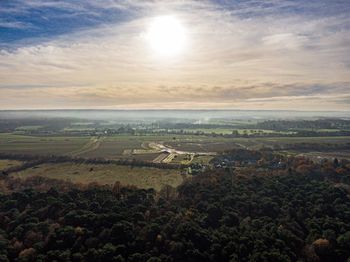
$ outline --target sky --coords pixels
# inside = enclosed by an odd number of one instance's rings
[[[344,0],[250,0],[245,1],[233,0],[200,1],[170,0],[137,1],[127,0],[64,0],[60,1],[46,0],[0,0],[0,109],[200,109],[240,109],[334,111],[350,111],[350,0]],[[160,35],[149,37],[152,26],[159,17],[172,17],[180,24],[185,41],[180,51],[170,55],[163,55],[151,45],[157,37],[167,37],[171,40],[161,42],[164,48],[179,47],[179,36],[167,22],[156,24],[163,29]]]

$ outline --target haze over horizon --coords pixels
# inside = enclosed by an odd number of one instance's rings
[[[278,0],[260,1],[227,1],[223,0],[201,1],[133,1],[129,0],[87,1],[18,0],[0,2],[0,110],[9,109],[234,109],[327,111],[350,111],[350,2],[345,0],[325,1]]]

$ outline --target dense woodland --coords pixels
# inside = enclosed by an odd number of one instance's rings
[[[335,143],[327,143],[307,142],[303,142],[299,143],[291,143],[283,145],[273,145],[273,149],[278,150],[282,150],[280,149],[287,150],[293,150],[309,152],[312,151],[324,151],[322,152],[333,151],[350,150],[350,142],[346,142],[337,144]]]
[[[308,129],[314,130],[323,129],[350,129],[350,121],[343,119],[319,119],[317,120],[270,120],[261,122],[257,124],[257,127],[262,129],[283,130],[287,130]]]
[[[286,171],[270,175],[244,175],[235,171],[215,170],[195,176],[177,189],[167,187],[161,192],[156,194],[154,190],[143,190],[121,187],[118,182],[112,187],[90,187],[85,189],[72,187],[44,190],[27,189],[0,196],[0,261],[349,261],[350,253],[350,232],[349,165],[343,166],[338,162],[331,162],[318,165],[304,159],[296,159]]]

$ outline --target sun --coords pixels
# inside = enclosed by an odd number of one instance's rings
[[[152,49],[157,55],[169,57],[181,54],[185,50],[186,44],[186,32],[185,28],[179,19],[174,16],[167,15],[165,16],[159,16],[154,18],[149,25],[146,37]]]

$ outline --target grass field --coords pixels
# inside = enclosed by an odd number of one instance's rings
[[[37,155],[58,154],[68,154],[83,147],[89,140],[89,137],[65,137],[61,136],[57,137],[51,136],[40,136],[42,137],[34,136],[17,135],[13,134],[1,133],[0,136],[0,152],[3,153],[30,154]]]
[[[115,136],[105,137],[98,147],[88,152],[80,154],[80,156],[89,158],[100,157],[111,159],[125,158],[129,154],[124,154],[124,151],[127,150],[131,151],[136,148],[141,148],[141,145],[144,140],[143,137],[122,135],[118,135],[120,136]]]
[[[272,147],[278,145],[282,147],[287,144],[306,143],[321,143],[342,144],[350,142],[350,137],[272,137],[250,138],[234,138],[214,137],[195,135],[144,135],[140,136],[126,135],[117,135],[102,137],[76,136],[31,136],[8,134],[0,134],[0,153],[30,154],[37,155],[45,155],[49,154],[62,155],[69,155],[78,157],[116,159],[134,159],[148,161],[152,161],[157,158],[160,154],[155,152],[149,145],[151,143],[159,143],[170,148],[181,151],[196,152],[220,152],[236,148],[258,149],[262,147]],[[182,163],[180,158],[173,161]],[[139,152],[138,154],[132,152]]]
[[[155,142],[159,143],[162,142],[171,144],[172,143],[180,143],[184,145],[188,143],[194,143],[192,142],[208,144],[206,143],[213,140],[215,141],[219,139],[204,136],[188,135],[180,135],[176,136],[172,135],[145,135],[141,136],[121,135],[116,135],[110,136],[104,138],[99,147],[94,150],[81,154],[78,156],[87,157],[102,157],[110,159],[133,158],[147,161],[156,158],[158,154],[147,145],[151,142]],[[144,154],[132,154],[132,152],[138,152],[144,151]],[[147,149],[150,152],[146,153]]]
[[[8,160],[0,159],[0,171],[5,170],[11,167],[17,166],[22,164],[22,162],[21,161],[13,160]]]
[[[59,164],[45,164],[39,165],[33,168],[26,169],[17,173],[11,174],[15,177],[24,178],[32,176],[42,176],[50,178],[68,180],[74,183],[78,183],[87,184],[92,182],[96,182],[100,184],[114,184],[117,180],[123,185],[132,185],[141,188],[153,188],[158,191],[165,185],[170,185],[174,187],[178,186],[183,182],[183,178],[179,171],[175,170],[139,167],[133,167],[110,164],[101,165],[91,164],[57,163]]]

